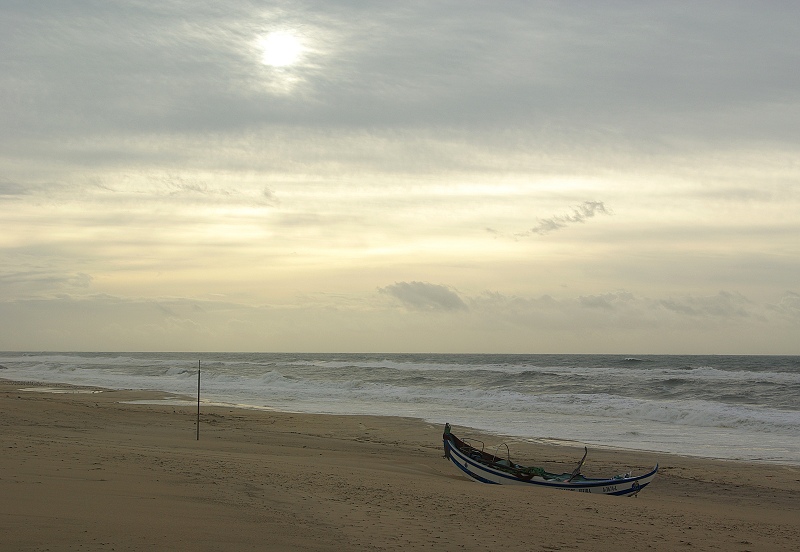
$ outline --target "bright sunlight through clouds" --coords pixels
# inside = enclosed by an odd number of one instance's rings
[[[263,64],[275,67],[284,67],[293,65],[299,61],[304,52],[303,44],[300,38],[294,33],[287,31],[275,31],[269,33],[261,38],[258,43],[262,53],[261,60]]]

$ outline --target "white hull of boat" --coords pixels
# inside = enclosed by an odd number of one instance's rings
[[[625,496],[631,496],[635,495],[650,483],[656,475],[658,468],[658,464],[648,473],[638,476],[621,476],[605,479],[576,478],[570,481],[565,480],[547,479],[539,476],[527,477],[494,467],[483,462],[478,461],[459,450],[451,439],[444,438],[445,455],[466,475],[476,481],[489,484],[518,485],[532,485],[570,491]]]

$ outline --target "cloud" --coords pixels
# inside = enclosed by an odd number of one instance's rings
[[[61,272],[55,267],[28,267],[24,270],[12,270],[0,265],[0,299],[15,298],[42,295],[47,296],[74,292],[83,293],[91,287],[93,280],[91,275],[80,272],[67,273]]]
[[[26,195],[30,192],[27,187],[13,182],[4,181],[0,181],[0,196],[19,196]]]
[[[626,2],[583,7],[579,16],[555,2],[507,2],[500,10],[493,2],[450,3],[414,3],[413,7],[312,1],[300,3],[272,2],[272,9],[250,2],[233,0],[222,10],[212,2],[175,1],[151,6],[139,2],[73,3],[67,8],[44,8],[22,1],[5,5],[0,23],[0,45],[8,60],[0,80],[18,109],[8,110],[6,129],[25,127],[51,137],[53,131],[123,130],[161,132],[167,129],[206,132],[249,129],[263,125],[331,126],[341,128],[415,127],[550,128],[570,147],[579,139],[600,144],[611,136],[627,136],[631,145],[647,147],[642,137],[673,135],[688,130],[726,137],[732,128],[748,128],[747,136],[767,136],[770,129],[789,137],[796,124],[797,72],[789,70],[795,65],[797,7],[768,10],[703,5],[687,10],[652,3],[632,10]],[[290,95],[270,96],[277,77],[260,63],[257,38],[272,29],[295,29],[311,44],[308,64],[291,70],[298,84]]]
[[[397,298],[407,309],[422,311],[453,311],[468,310],[467,306],[459,295],[446,286],[416,281],[410,282],[400,282],[383,288],[379,288],[379,292]]]
[[[277,196],[275,192],[270,187],[265,187],[262,192],[262,200],[265,205],[271,206],[275,206],[279,205],[280,201]]]
[[[789,291],[788,290],[780,299],[778,303],[767,307],[772,311],[777,312],[786,317],[800,322],[800,294]]]
[[[41,195],[47,194],[54,190],[58,190],[60,186],[56,184],[30,183],[24,183],[0,180],[0,199],[5,199],[9,200],[18,199],[25,199],[30,196]]]
[[[581,296],[578,300],[581,305],[590,308],[612,311],[636,301],[634,295],[629,292],[614,292],[600,295]]]
[[[697,297],[689,296],[677,299],[673,298],[660,300],[660,305],[664,308],[675,313],[685,316],[707,318],[724,318],[728,319],[747,318],[758,316],[753,312],[753,303],[742,294],[722,291],[713,296]]]
[[[516,234],[515,237],[527,237],[535,234],[542,235],[562,229],[571,224],[583,223],[599,214],[611,215],[611,211],[607,209],[603,202],[595,201],[585,201],[584,203],[574,208],[572,213],[567,215],[560,215],[545,219],[540,219],[536,225],[527,231]]]
[[[473,314],[524,326],[541,326],[569,328],[588,328],[604,326],[629,329],[651,327],[696,328],[723,323],[759,325],[773,317],[771,313],[779,313],[783,318],[797,319],[800,312],[800,295],[790,292],[784,294],[778,305],[760,304],[737,292],[721,291],[714,295],[702,296],[685,295],[666,298],[640,296],[628,291],[623,290],[599,294],[557,298],[547,295],[536,297],[511,296],[495,292],[487,292],[471,297],[463,297]]]
[[[615,331],[637,329],[651,327],[657,322],[654,301],[644,297],[639,297],[627,291],[617,291],[603,294],[572,297],[556,297],[549,295],[542,295],[537,297],[509,295],[496,292],[485,292],[466,299],[470,307],[470,312],[488,321],[496,328],[535,330],[537,332],[584,332],[597,333],[600,328],[615,328]]]
[[[422,282],[399,282],[378,290],[406,304],[405,312],[369,296],[313,297],[289,304],[253,306],[225,300],[193,300],[176,297],[136,298],[96,294],[83,297],[55,296],[49,299],[0,299],[0,350],[199,350],[241,351],[260,350],[332,351],[551,352],[727,353],[734,354],[762,353],[793,354],[796,349],[797,319],[728,291],[704,298],[681,296],[670,299],[676,304],[704,303],[704,308],[693,311],[665,309],[659,297],[645,297],[622,291],[586,296],[520,296],[487,291],[473,295],[457,294],[450,287]],[[746,303],[754,316],[697,315],[698,311],[716,309],[708,305],[730,301]],[[784,295],[789,314],[800,296],[792,292]],[[450,313],[445,324],[430,312]],[[308,339],[316,335],[322,336],[321,341]]]
[[[128,297],[225,293],[248,305],[287,304],[301,296],[368,295],[389,321],[383,326],[354,317],[353,327],[369,328],[374,342],[389,346],[395,321],[418,327],[432,310],[498,339],[489,319],[518,340],[485,341],[492,349],[530,347],[527,332],[558,328],[564,335],[623,328],[625,336],[646,323],[705,328],[713,336],[720,325],[758,326],[758,313],[796,329],[797,301],[789,294],[779,301],[774,290],[796,290],[799,176],[800,72],[795,70],[800,41],[796,28],[800,4],[765,10],[750,4],[707,3],[677,7],[667,3],[585,3],[579,11],[559,2],[426,2],[396,3],[232,0],[223,5],[209,0],[123,1],[111,2],[3,2],[0,12],[0,298],[82,297],[93,290]],[[263,65],[257,39],[274,30],[296,31],[308,48],[299,65],[280,69]],[[404,336],[399,347],[427,347],[432,338],[420,328],[417,343]],[[720,285],[753,298],[755,304],[717,293]],[[619,289],[647,290],[649,299],[605,292]],[[307,307],[322,342],[321,309]],[[141,306],[142,327],[157,327],[148,307]],[[263,329],[253,324],[252,347],[261,348]],[[298,331],[297,348],[309,347],[308,332]],[[477,330],[470,338],[457,335],[470,348],[481,340]],[[508,294],[494,299],[475,290],[487,288]],[[25,327],[34,348],[39,326]],[[624,218],[603,220],[613,206]],[[74,316],[54,318],[72,329]],[[765,326],[759,337],[769,339],[777,332]],[[245,325],[261,318],[247,310]],[[109,307],[107,321],[123,314]],[[232,347],[228,333],[218,346]]]

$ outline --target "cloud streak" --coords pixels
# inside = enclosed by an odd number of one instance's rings
[[[613,215],[612,211],[605,206],[604,202],[598,201],[584,201],[583,203],[573,208],[572,213],[563,215],[558,215],[542,219],[538,219],[536,225],[525,231],[513,234],[513,238],[526,238],[535,235],[545,235],[565,228],[571,225],[578,224],[582,224],[598,215]],[[502,233],[492,228],[487,228],[487,231],[495,235],[502,235]]]
[[[599,214],[611,215],[611,213],[605,206],[603,202],[593,201],[585,201],[584,203],[574,208],[571,214],[564,215],[560,215],[545,219],[540,219],[535,226],[528,230],[516,235],[519,237],[525,237],[536,234],[542,235],[565,228],[569,225],[579,223],[583,223]]]

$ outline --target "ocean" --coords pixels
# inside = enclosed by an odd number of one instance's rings
[[[206,353],[96,353],[0,352],[0,378],[30,382],[163,391],[197,397],[198,362],[201,370],[201,402],[294,412],[416,417],[443,426],[445,422],[530,441],[577,444],[595,447],[655,451],[682,455],[800,465],[800,356],[702,356],[650,355],[633,358],[620,355],[375,354]]]

